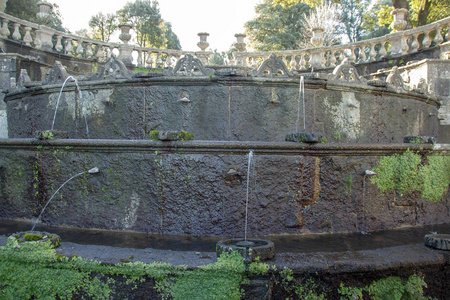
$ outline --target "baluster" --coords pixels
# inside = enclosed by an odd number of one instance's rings
[[[336,66],[337,58],[336,60],[336,55],[337,51],[331,50],[330,53],[330,67],[334,67]]]
[[[66,45],[65,50],[65,54],[71,56],[72,56],[73,49],[72,40],[71,38],[66,38],[66,42],[65,43]]]
[[[138,50],[137,53],[138,51],[137,62],[137,66],[139,67],[143,67],[143,60],[142,56],[143,54],[142,50]]]
[[[386,47],[386,43],[388,42],[386,39],[385,41],[381,42],[381,47],[379,52],[380,58],[382,58],[386,56],[387,54]]]
[[[297,66],[296,55],[294,54],[291,55],[290,68],[291,66],[290,70],[293,71],[297,69]]]
[[[406,36],[403,34],[401,38],[401,48],[402,54],[407,54],[409,49],[409,46],[408,45]]]
[[[431,44],[431,41],[429,37],[429,33],[432,31],[429,31],[431,30],[427,31],[423,34],[425,34],[424,40],[423,38],[422,44],[424,48],[428,48]]]
[[[56,42],[55,49],[60,52],[62,51],[63,47],[61,42],[62,38],[62,36],[60,35],[56,35]]]
[[[351,48],[350,49],[350,53],[349,58],[348,56],[349,61],[354,62],[356,61],[355,49],[357,48],[353,47]]]
[[[413,42],[412,40],[411,46],[412,52],[417,52],[417,51],[420,47],[420,45],[418,39],[419,34],[413,34],[412,36]]]
[[[377,53],[375,48],[376,44],[374,43],[372,44],[368,46],[370,46],[369,59],[370,62],[376,60],[376,57]]]
[[[147,66],[148,67],[152,68],[153,67],[153,63],[151,55],[152,53],[151,51],[147,51],[147,58],[146,62]]]
[[[18,23],[14,23],[14,31],[12,35],[12,38],[15,40],[21,40],[22,36],[21,38],[20,29],[20,24]]]
[[[305,56],[307,54],[304,54],[300,55],[300,62],[299,60],[300,69],[302,70],[306,69],[306,65]]]
[[[78,42],[78,45],[75,52],[76,52],[76,56],[79,57],[81,57],[83,55],[84,51],[83,46],[82,48],[82,43],[84,43],[80,40],[76,42]]]
[[[109,51],[107,58],[109,60],[114,54],[113,52],[115,48],[115,47],[111,45],[108,47]]]
[[[86,47],[86,54],[87,58],[92,59],[94,55],[93,49],[92,47],[92,43],[88,43]]]
[[[42,44],[40,38],[39,39],[39,34],[36,34],[35,37],[34,44],[36,48],[41,48]]]
[[[6,38],[8,38],[10,34],[10,32],[8,26],[9,20],[5,19],[2,19],[2,27],[0,31],[1,35]]]
[[[360,48],[359,58],[360,60],[359,62],[363,63],[366,62],[367,58],[367,56],[365,52],[365,47],[368,45],[362,45]]]
[[[434,41],[436,45],[436,46],[441,44],[443,41],[444,40],[442,36],[441,31],[439,26],[437,26],[436,29],[436,35]]]
[[[163,62],[161,56],[161,52],[158,52],[157,55],[156,63],[156,67],[160,69],[161,68],[163,67]]]
[[[27,46],[31,46],[31,44],[33,41],[31,34],[31,32],[32,28],[28,26],[26,26],[25,28],[24,26],[25,34],[23,38],[23,40]]]
[[[104,57],[105,53],[103,49],[103,46],[101,45],[97,45],[97,50],[96,57],[98,61],[104,61]]]

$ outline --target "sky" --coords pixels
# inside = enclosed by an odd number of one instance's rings
[[[227,51],[236,40],[234,36],[237,33],[244,33],[244,24],[255,17],[255,6],[263,0],[228,0],[224,1],[212,0],[160,0],[158,1],[162,18],[172,24],[172,29],[177,35],[179,39],[183,50],[190,51],[199,51],[197,44],[200,38],[196,35],[200,32],[207,32],[211,35],[208,38],[211,50]],[[113,13],[120,9],[128,2],[134,2],[123,0],[48,0],[48,2],[58,4],[62,16],[63,26],[68,29],[73,33],[78,30],[83,29],[89,29],[88,23],[90,18],[99,12],[104,14]]]

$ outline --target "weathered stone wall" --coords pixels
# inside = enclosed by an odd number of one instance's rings
[[[82,99],[75,92],[75,84],[66,84],[56,116],[55,129],[68,131],[71,138],[87,138],[87,132],[84,117],[86,112],[90,138],[111,139],[148,139],[148,131],[184,130],[193,133],[198,140],[257,141],[283,141],[288,133],[303,131],[303,112],[302,103],[299,99],[299,79],[269,79],[238,77],[213,76],[200,78],[172,77],[103,81],[81,81]],[[305,100],[306,130],[324,134],[330,142],[383,143],[403,143],[403,136],[412,135],[438,136],[437,100],[421,94],[402,91],[391,87],[376,87],[349,82],[311,79],[306,81]],[[7,94],[9,133],[11,138],[33,137],[35,131],[50,129],[61,85],[47,85]]]
[[[232,236],[241,236],[244,229],[248,150],[254,149],[254,161],[250,173],[249,210],[249,235],[371,231],[406,226],[449,222],[450,214],[450,198],[448,192],[439,203],[431,203],[421,198],[419,193],[400,195],[389,193],[383,196],[364,174],[365,170],[375,167],[381,156],[405,150],[407,146],[350,146],[342,144],[334,146],[323,144],[308,147],[293,143],[225,143],[187,142],[183,143],[138,141],[97,141],[57,140],[42,144],[29,139],[0,141],[0,217],[35,219],[49,198],[63,182],[72,176],[93,167],[99,167],[100,173],[81,176],[68,183],[53,200],[42,217],[47,224],[64,224],[77,227],[115,229],[128,229],[151,233]],[[232,168],[237,174],[228,173]]]

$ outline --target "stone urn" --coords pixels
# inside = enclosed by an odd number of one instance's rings
[[[131,39],[131,34],[129,33],[133,26],[130,24],[126,23],[124,24],[120,24],[119,27],[121,31],[121,35],[120,33],[119,38],[124,44],[128,44],[128,43]]]
[[[324,39],[324,34],[325,30],[322,28],[313,28],[312,31],[313,37],[312,35],[311,41],[312,45],[316,47],[320,47],[323,45],[325,38]]]
[[[239,52],[245,51],[246,47],[246,45],[244,41],[244,39],[246,36],[245,34],[239,33],[237,34],[235,34],[236,39],[237,39],[235,44],[234,45],[234,46]]]
[[[394,19],[391,25],[396,31],[400,31],[405,29],[407,25],[406,17],[408,12],[409,11],[405,8],[397,8],[399,9],[394,9],[391,13]]]
[[[209,35],[209,33],[203,32],[199,33],[198,34],[199,38],[200,36],[200,40],[197,44],[197,46],[202,50],[200,51],[205,51],[208,46],[209,48],[209,42],[207,42],[207,38]]]
[[[37,4],[39,8],[39,12],[36,15],[39,24],[41,24],[45,25],[49,24],[51,17],[51,13],[53,6],[53,5],[45,1],[41,1],[37,3]]]

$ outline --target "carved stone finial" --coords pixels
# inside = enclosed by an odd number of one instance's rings
[[[49,84],[59,83],[63,83],[69,75],[66,70],[66,69],[62,64],[60,61],[55,61],[55,63],[53,67],[49,72],[47,76],[43,82],[44,85]]]
[[[133,74],[133,72],[129,71],[126,67],[124,63],[113,55],[111,55],[110,59],[105,63],[98,73],[94,74],[95,75],[90,78],[90,80],[98,80],[110,78],[120,79],[121,78],[132,78]]]
[[[408,90],[405,86],[403,79],[401,76],[397,66],[395,66],[394,68],[393,66],[391,73],[387,76],[386,81],[389,84],[397,88],[400,88],[404,90]]]
[[[262,77],[269,77],[280,76],[284,77],[288,76],[292,76],[287,67],[286,64],[273,53],[261,64],[261,65],[259,69],[253,74],[252,73],[253,76]]]
[[[17,84],[17,88],[24,88],[26,83],[32,82],[31,81],[31,79],[26,69],[21,69],[19,77]]]
[[[198,71],[203,75],[209,75],[209,73],[207,69],[205,69],[200,59],[199,59],[188,53],[184,57],[180,58],[172,71],[166,72],[166,74],[171,75],[186,75],[190,76],[194,75],[196,71]]]
[[[339,65],[333,70],[332,74],[329,74],[329,80],[337,80],[354,81],[358,83],[365,84],[367,83],[367,80],[361,76],[359,76],[357,69],[349,62],[348,58],[344,58],[340,65]]]

